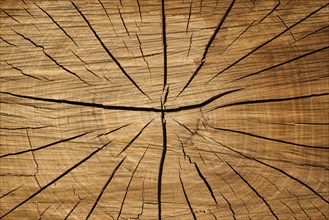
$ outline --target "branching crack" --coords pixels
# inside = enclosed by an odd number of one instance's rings
[[[119,62],[105,45],[102,40],[96,32],[91,25],[89,21],[82,12],[75,4],[75,3],[71,1],[71,2],[75,9],[76,9],[83,19],[87,24],[89,28],[92,32],[96,38],[103,48],[107,53],[110,57],[116,64],[129,81],[144,95],[149,99],[151,100],[151,99],[137,84],[128,74]]]
[[[26,137],[27,135],[29,145],[31,149],[32,157],[34,161],[36,170],[34,174],[33,173],[34,178],[37,183],[39,187],[40,189],[41,187],[41,186],[38,180],[37,175],[39,172],[39,165],[35,157],[35,155],[33,151],[32,151],[33,149],[30,137],[27,129],[26,131]]]
[[[273,41],[291,29],[299,24],[313,15],[327,6],[329,3],[325,4],[327,5],[322,6],[297,22],[278,34],[272,38],[256,47],[252,50],[234,62],[225,68],[210,79],[206,84],[210,82],[216,78],[219,75],[223,73],[246,58],[260,49]]]
[[[183,88],[178,94],[176,97],[177,98],[179,97],[181,93],[185,90],[195,77],[203,66],[206,60],[206,57],[209,49],[215,38],[222,26],[226,18],[233,7],[235,0],[233,0],[230,4],[228,8],[220,21],[218,25],[207,44],[204,52],[202,56],[201,61],[199,65],[195,71],[192,75],[189,80]]]
[[[74,165],[57,177],[42,187],[27,198],[25,199],[17,205],[1,216],[0,219],[4,218],[5,217],[18,208],[30,200],[43,191],[47,189],[47,188],[55,183],[72,171],[79,166],[90,159],[90,158],[103,149],[111,143],[111,141],[101,147],[97,149],[90,154],[86,157]]]
[[[121,204],[117,219],[118,220],[120,217],[124,204],[125,200],[127,196],[130,185],[137,170],[146,153],[149,148],[149,144],[148,146],[145,150],[142,156],[138,162],[135,169],[134,170],[132,174],[128,184],[126,188],[125,194]]]

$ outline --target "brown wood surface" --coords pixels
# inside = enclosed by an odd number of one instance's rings
[[[328,1],[276,0],[103,0],[20,0],[1,0],[1,33],[0,50],[1,55],[0,218],[9,219],[253,219],[329,219],[329,214],[329,38],[329,12]]]

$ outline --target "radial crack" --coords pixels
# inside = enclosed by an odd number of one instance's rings
[[[53,184],[58,181],[76,168],[91,158],[91,157],[111,143],[111,141],[94,151],[86,157],[74,165],[57,177],[51,181],[35,192],[27,198],[25,199],[17,205],[1,216],[0,219],[4,218],[5,217],[18,208],[30,200]]]
[[[142,156],[138,162],[132,174],[128,184],[126,188],[125,194],[123,199],[121,205],[118,215],[117,220],[119,219],[124,205],[125,200],[127,196],[130,185],[137,170],[146,153],[149,148],[149,144],[148,146],[144,152]]]
[[[259,22],[260,23],[264,20],[270,15],[279,7],[281,3],[280,0],[278,2],[274,7],[275,8],[271,8],[273,9],[267,14],[266,13],[266,17],[265,15]]]
[[[163,143],[163,147],[160,162],[159,166],[158,181],[158,194],[157,198],[158,202],[158,219],[161,220],[161,201],[162,185],[163,171],[164,165],[167,149],[167,130],[166,125],[165,112],[161,112],[162,129]]]
[[[164,91],[167,85],[167,48],[166,31],[166,24],[165,7],[165,0],[163,0],[161,1],[162,11],[162,31],[163,49],[163,55],[164,59],[163,63],[164,69],[163,88],[163,92]]]
[[[128,144],[123,148],[117,156],[121,155],[121,154],[129,148],[131,144],[133,144],[134,141],[141,135],[145,128],[149,126],[152,122],[154,119],[151,120],[137,133],[132,140],[130,140]]]
[[[0,196],[0,199],[5,197],[14,192],[23,186],[24,185],[21,185],[15,188]]]
[[[144,95],[149,99],[151,100],[151,99],[137,84],[128,74],[119,62],[105,45],[102,40],[98,35],[91,25],[89,21],[82,12],[75,4],[75,3],[71,1],[71,2],[75,9],[76,9],[83,19],[87,24],[89,28],[92,32],[100,44],[110,57],[116,64],[129,81]]]
[[[241,156],[250,160],[256,161],[256,162],[261,164],[265,166],[275,170],[286,176],[302,185],[307,188],[311,191],[321,199],[328,204],[329,204],[329,201],[327,200],[317,192],[311,187],[297,178],[295,177],[294,177],[283,170],[266,163],[253,157],[248,156],[244,154],[239,151],[233,149],[221,143],[210,137],[207,137],[216,143],[240,155]]]
[[[83,80],[80,76],[68,69],[64,66],[62,65],[50,55],[46,52],[44,47],[41,45],[39,45],[30,39],[19,33],[14,30],[13,30],[15,33],[22,37],[26,40],[33,44],[34,46],[42,49],[42,51],[44,54],[46,56],[52,61],[59,67],[67,72],[72,75],[76,77],[81,81],[86,84],[90,86],[90,84]]]
[[[191,205],[186,192],[184,185],[182,180],[180,170],[179,173],[179,177],[182,189],[183,189],[183,194],[184,192],[185,199],[187,203],[191,213],[194,220],[196,220],[196,216]]]
[[[29,150],[20,151],[12,153],[5,154],[0,156],[0,158],[2,158],[10,156],[18,155],[23,154],[29,152],[33,152],[50,147],[61,143],[68,142],[75,139],[79,138],[87,134],[92,133],[90,132],[86,132],[72,137],[60,140],[43,146],[35,148],[27,149]]]
[[[265,198],[260,195],[259,193],[247,180],[239,173],[227,162],[226,163],[240,178],[242,180],[247,184],[250,189],[252,189],[253,192],[263,201],[270,211],[274,217],[278,220],[278,218],[274,212],[273,211],[271,207],[265,199]]]
[[[186,26],[186,32],[188,32],[189,24],[190,24],[190,20],[192,12],[192,8],[193,0],[191,0],[189,8],[189,14]]]
[[[195,71],[192,75],[189,80],[183,88],[178,94],[176,97],[177,98],[179,97],[181,93],[185,90],[192,81],[194,78],[198,73],[204,64],[205,63],[207,54],[209,49],[215,38],[222,26],[225,20],[232,8],[235,2],[235,0],[233,0],[230,4],[228,8],[223,16],[214,32],[208,42],[208,44],[207,44],[199,65]]]
[[[251,76],[256,75],[260,73],[268,71],[273,69],[284,65],[295,61],[313,54],[320,52],[329,48],[329,46],[327,46],[322,48],[321,48],[310,52],[297,57],[291,59],[280,63],[264,69],[247,75],[243,76],[232,81],[230,82],[234,82]]]
[[[36,3],[36,6],[48,16],[53,22],[66,36],[78,47],[79,47],[72,37],[59,25],[49,13],[38,5]]]
[[[301,99],[306,99],[315,97],[328,96],[329,94],[329,93],[321,93],[319,94],[315,94],[300,96],[284,98],[271,99],[257,100],[244,101],[232,103],[227,104],[215,107],[215,108],[208,111],[213,111],[217,109],[222,108],[233,106],[246,105],[256,104],[263,103],[281,102]]]
[[[120,17],[121,20],[126,32],[129,37],[130,37],[130,35],[124,20],[119,7],[117,7]]]
[[[252,50],[234,62],[222,70],[210,79],[206,84],[207,84],[217,77],[219,75],[223,73],[246,58],[255,52],[273,41],[291,29],[302,22],[316,13],[327,6],[329,3],[327,3],[327,4],[319,8],[297,22],[278,34],[272,38],[256,47]]]
[[[316,149],[329,150],[329,146],[327,147],[315,146],[300,144],[292,142],[286,141],[283,140],[266,137],[254,134],[241,131],[237,130],[225,129],[226,128],[213,127],[209,125],[207,125],[211,128],[217,130],[223,131],[236,133],[253,137],[265,140],[267,140],[282,143],[296,146],[301,147]]]
[[[24,72],[23,71],[23,70],[17,67],[16,67],[13,65],[5,61],[6,64],[10,66],[14,69],[19,71],[22,75],[35,79],[39,80],[43,80],[39,78],[32,75],[28,74]]]
[[[112,172],[110,176],[104,185],[94,203],[86,218],[86,219],[90,219],[89,218],[94,210],[96,208],[97,204],[101,198],[107,187],[110,183],[114,176],[116,172],[119,168],[126,158],[128,156],[125,156],[117,165]]]
[[[14,94],[9,92],[0,92],[0,94],[5,94],[21,98],[34,100],[47,102],[54,103],[60,103],[78,106],[90,107],[103,109],[114,110],[131,111],[152,112],[161,112],[161,109],[144,107],[121,106],[116,106],[106,105],[94,103],[85,102],[75,101],[60,99],[43,98],[23,95]]]

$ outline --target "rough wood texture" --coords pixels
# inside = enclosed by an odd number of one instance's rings
[[[171,0],[71,0],[46,1],[36,0],[1,0],[1,157],[0,218],[7,219],[249,219],[329,219],[329,107],[329,37],[328,1],[274,0]]]

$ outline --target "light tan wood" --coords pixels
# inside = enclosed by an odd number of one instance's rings
[[[329,213],[329,61],[328,1],[272,0],[239,1],[193,0],[159,1],[147,0],[60,0],[56,1],[26,0],[17,1],[1,0],[0,51],[1,55],[0,204],[0,219],[247,219],[329,219]]]

